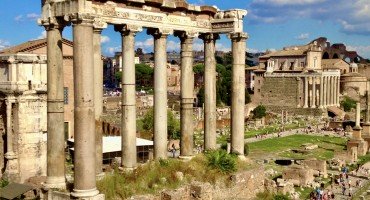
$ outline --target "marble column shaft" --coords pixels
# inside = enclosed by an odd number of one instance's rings
[[[323,78],[321,75],[320,80],[320,84],[319,99],[319,108],[322,108],[323,106]]]
[[[316,108],[316,77],[312,77],[312,97],[311,108]]]
[[[66,188],[65,173],[65,144],[64,121],[64,91],[63,62],[62,39],[62,31],[64,27],[57,23],[45,26],[47,33],[47,139],[47,177],[45,186],[48,188]]]
[[[325,75],[323,78],[323,95],[322,93],[323,97],[323,106],[326,107],[327,107],[327,78]]]
[[[245,92],[246,88],[245,83],[245,65],[246,43],[247,35],[244,33],[234,33],[229,35],[232,42],[232,55],[233,59],[232,74],[232,94],[231,117],[231,152],[240,155],[244,155],[244,129],[245,107]]]
[[[304,108],[308,108],[308,102],[309,92],[308,85],[309,87],[308,77],[304,77],[304,96],[305,94],[304,101]]]
[[[370,93],[368,89],[366,92],[366,110],[365,121],[366,123],[370,123]]]
[[[356,104],[356,126],[360,127],[360,123],[361,113],[361,109],[360,104],[358,101]]]
[[[327,87],[327,105],[330,106],[331,106],[331,76],[326,77],[328,78]]]
[[[167,127],[167,56],[166,47],[167,38],[168,34],[164,34],[157,29],[148,29],[149,34],[153,35],[154,39],[154,159],[167,159],[167,136],[168,132]]]
[[[200,36],[204,43],[204,51],[205,55],[204,57],[205,61],[204,81],[205,94],[204,107],[204,149],[207,150],[212,149],[216,149],[216,122],[217,118],[216,111],[216,71],[215,48],[215,42],[220,37],[216,34],[204,34]]]
[[[129,30],[128,31],[124,25],[122,28],[118,27],[115,29],[120,29],[122,40],[122,78],[121,82],[122,86],[122,95],[121,99],[122,103],[121,128],[121,135],[122,155],[121,159],[122,167],[127,168],[132,168],[136,167],[137,163],[136,131],[136,91],[135,87],[136,83],[135,68],[135,38],[136,32]]]
[[[337,106],[340,106],[340,77],[341,76],[337,77],[337,95],[336,102]]]
[[[181,41],[181,111],[180,116],[181,114],[180,122],[181,120],[180,127],[181,131],[180,150],[181,156],[193,156],[193,136],[194,128],[193,117],[193,113],[194,93],[193,95],[194,87],[193,59],[193,36],[186,35],[186,33],[179,36]]]
[[[93,36],[93,20],[90,18],[82,18],[85,16],[78,16],[79,18],[74,20],[73,29],[73,38],[74,44],[73,48],[74,56],[73,62],[74,66],[73,70],[74,82],[74,97],[75,107],[74,112],[75,118],[74,129],[75,127],[74,149],[74,187],[72,196],[80,198],[95,196],[99,193],[96,187],[96,161],[95,120],[94,97],[94,71]]]
[[[96,174],[98,175],[102,173],[103,154],[102,147],[102,126],[101,117],[103,109],[103,63],[101,57],[101,35],[102,29],[98,28],[94,28],[93,36],[94,66],[94,103],[95,109],[96,131]]]

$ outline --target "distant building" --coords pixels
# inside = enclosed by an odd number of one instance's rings
[[[42,176],[46,175],[47,107],[47,44],[46,39],[42,39],[28,42],[0,51],[0,130],[5,133],[4,137],[0,137],[0,174],[5,171],[5,173],[11,181],[23,182],[27,179],[34,176]],[[73,42],[63,39],[62,41],[63,53],[64,87],[64,108],[65,130],[65,138],[71,138],[74,134],[74,113],[73,106],[74,102],[73,73]],[[11,151],[15,154],[15,159],[7,159],[3,155]],[[13,142],[7,145],[6,141],[10,137]]]

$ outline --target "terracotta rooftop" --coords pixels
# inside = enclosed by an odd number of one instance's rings
[[[34,50],[42,48],[47,46],[47,42],[46,39],[40,39],[38,40],[34,40],[23,43],[0,51],[0,54],[11,54],[22,53],[33,53]],[[62,42],[67,45],[72,46],[73,46],[73,42],[70,41],[66,39],[63,39]]]
[[[330,68],[335,67],[335,64],[342,62],[347,63],[345,64],[349,64],[347,62],[341,59],[322,59],[322,64],[323,68]]]
[[[306,54],[307,50],[306,48],[300,47],[295,47],[297,48],[292,47],[292,48],[280,50],[272,52],[269,53],[260,57],[261,58],[279,57],[292,56],[301,56]]]

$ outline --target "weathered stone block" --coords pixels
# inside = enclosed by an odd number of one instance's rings
[[[297,186],[306,186],[315,180],[314,179],[314,178],[312,169],[293,166],[283,171],[282,176],[283,179],[287,180]]]
[[[161,200],[187,200],[191,199],[189,198],[190,196],[189,187],[185,187],[174,190],[170,190],[164,191],[161,192]]]
[[[192,199],[205,200],[212,200],[213,196],[212,187],[213,186],[209,183],[193,182],[190,187],[190,191]]]
[[[323,176],[325,178],[327,178],[327,166],[326,161],[320,160],[315,160],[312,159],[308,160],[303,160],[302,163],[305,166],[315,171],[318,171],[318,175]]]

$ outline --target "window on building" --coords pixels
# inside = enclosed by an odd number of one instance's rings
[[[64,104],[68,104],[68,87],[64,87]]]
[[[68,140],[69,138],[69,122],[64,122],[64,128],[65,140]]]
[[[300,65],[301,68],[305,67],[304,66],[304,62],[301,62]]]

